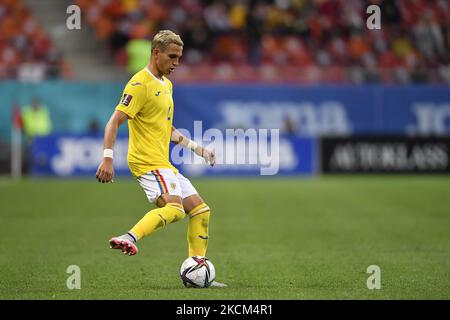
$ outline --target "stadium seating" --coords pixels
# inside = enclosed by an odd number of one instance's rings
[[[62,56],[60,52],[54,47],[50,38],[45,32],[42,27],[33,16],[30,11],[21,0],[0,0],[0,80],[11,79],[17,79],[27,81],[40,81],[45,79],[60,78],[71,78],[71,71],[69,66]]]
[[[137,37],[150,38],[158,29],[169,28],[181,34],[187,45],[184,55],[184,64],[175,76],[178,80],[253,81],[315,83],[450,83],[449,49],[450,45],[450,6],[447,1],[405,0],[387,1],[333,0],[253,1],[148,1],[126,0],[121,1],[77,0],[78,4],[88,12],[89,23],[95,28],[98,38],[105,41],[117,55],[119,63],[125,63],[126,59],[123,48],[128,40]],[[382,30],[369,30],[366,26],[366,7],[374,3],[381,7]]]
[[[150,39],[159,29],[171,29],[180,34],[186,45],[182,64],[173,76],[176,81],[254,82],[316,84],[338,83],[342,84],[377,83],[395,84],[424,83],[450,84],[450,5],[448,1],[406,0],[381,0],[373,1],[351,0],[250,0],[246,1],[186,0],[163,1],[159,0],[76,0],[76,4],[80,6],[83,13],[83,22],[94,29],[96,37],[109,48],[118,65],[127,65],[126,45],[132,39],[139,38]],[[66,64],[21,1],[0,0],[0,78],[15,78],[26,72],[40,72],[27,69],[43,62],[46,77],[68,77]],[[366,9],[371,3],[380,5],[382,19],[381,30],[369,30],[366,25],[367,14]]]

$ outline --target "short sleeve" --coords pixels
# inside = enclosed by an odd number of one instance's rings
[[[144,84],[137,82],[130,82],[126,86],[121,97],[119,104],[117,105],[116,110],[120,110],[126,114],[132,119],[142,108],[145,104],[146,100],[146,88]]]

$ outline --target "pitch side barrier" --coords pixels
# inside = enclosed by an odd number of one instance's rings
[[[339,138],[333,137],[321,139],[320,145],[321,161],[321,169],[322,173],[343,174],[361,173],[368,174],[392,173],[401,174],[450,174],[450,137],[414,137],[392,136],[360,136],[358,137]]]
[[[401,173],[450,174],[450,137],[369,136],[309,138],[301,138],[289,136],[279,136],[279,152],[271,157],[277,159],[274,173],[266,176],[311,176],[319,173],[328,174],[377,173]],[[103,139],[99,137],[72,135],[63,135],[36,139],[32,154],[33,176],[57,176],[62,177],[85,176],[93,176],[102,157]],[[239,147],[235,142],[234,147],[229,145],[224,147],[220,153],[217,149],[218,163],[213,169],[205,164],[202,159],[195,156],[190,152],[172,147],[170,151],[175,164],[182,173],[191,176],[263,176],[262,169],[271,167],[260,155],[259,149],[249,144],[240,156],[235,150]],[[119,137],[116,142],[114,163],[117,176],[129,176],[126,157],[128,137]],[[229,159],[223,153],[232,155]]]
[[[232,128],[255,129],[279,129],[281,134],[292,132],[301,137],[339,136],[346,135],[443,135],[450,134],[450,86],[419,85],[413,86],[307,86],[285,85],[174,85],[175,114],[174,123],[177,128],[184,128],[192,132],[196,121],[202,121],[203,130],[214,128],[223,130]],[[97,121],[99,128],[103,129],[113,110],[120,100],[124,83],[110,83],[50,81],[36,84],[31,83],[3,82],[0,86],[0,93],[2,100],[0,110],[0,138],[5,141],[10,141],[12,110],[14,105],[25,106],[35,97],[39,97],[49,110],[53,121],[53,133],[83,134],[87,132],[89,125],[92,121]]]
[[[209,144],[216,140],[223,143],[214,146],[218,156],[223,156],[222,163],[215,169],[199,165],[197,159],[190,159],[181,152],[177,153],[176,165],[190,175],[313,175],[322,168],[321,153],[317,151],[317,140],[321,137],[397,136],[404,137],[444,137],[450,135],[450,87],[429,85],[413,86],[308,86],[286,85],[174,85],[175,112],[174,127],[186,129],[191,139]],[[37,95],[47,106],[51,115],[55,135],[47,138],[46,142],[37,140],[33,149],[33,173],[37,175],[48,174],[63,176],[88,175],[102,153],[97,139],[85,136],[90,123],[96,120],[101,131],[119,100],[125,83],[98,83],[53,81],[36,84],[22,84],[15,82],[1,83],[2,107],[0,111],[0,137],[9,142],[11,134],[11,111],[13,105],[25,106]],[[119,173],[127,173],[125,155],[120,159],[114,158]],[[127,129],[124,125],[119,133],[126,134]],[[247,147],[237,149],[247,142]],[[327,173],[328,167],[322,166]],[[116,147],[123,148],[120,143]]]
[[[317,140],[313,138],[304,138],[284,135],[273,137],[269,136],[266,141],[250,141],[245,135],[238,135],[228,139],[209,147],[216,152],[217,165],[212,168],[204,163],[203,159],[195,155],[191,151],[180,148],[180,146],[172,145],[170,151],[172,162],[182,173],[192,177],[197,176],[282,176],[290,175],[305,176],[315,175],[317,169]],[[62,177],[85,176],[94,176],[98,166],[103,156],[103,137],[99,136],[79,135],[54,135],[47,137],[36,138],[32,148],[32,171],[34,176],[57,176]],[[115,142],[114,164],[116,176],[130,176],[127,162],[127,155],[128,137],[119,137]]]

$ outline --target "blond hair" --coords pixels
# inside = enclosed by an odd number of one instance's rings
[[[180,36],[169,30],[160,30],[154,37],[152,41],[152,49],[158,48],[159,49],[163,51],[167,48],[168,45],[172,43],[180,46],[184,46],[184,44]]]

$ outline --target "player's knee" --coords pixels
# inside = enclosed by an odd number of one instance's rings
[[[171,209],[167,211],[167,223],[171,223],[176,222],[183,219],[185,217],[185,213],[184,209],[182,205],[177,203],[168,203],[165,207],[169,209]]]
[[[170,203],[175,203],[180,205],[181,206],[182,206],[182,202],[181,197],[167,194],[163,194],[157,198],[155,204],[158,206],[156,207],[162,208],[169,204]]]

